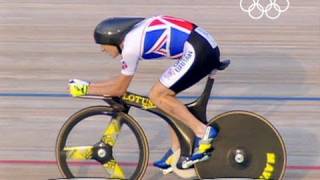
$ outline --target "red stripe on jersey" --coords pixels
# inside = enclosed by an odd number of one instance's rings
[[[192,30],[194,26],[193,23],[190,22],[183,19],[181,19],[169,16],[163,16],[163,19],[181,27],[185,28],[189,30]]]
[[[167,35],[165,35],[165,36],[158,45],[155,49],[160,51],[161,49],[160,48],[164,45],[166,40],[167,40]]]
[[[157,20],[152,21],[149,26],[163,25],[165,24],[159,20],[155,19]]]

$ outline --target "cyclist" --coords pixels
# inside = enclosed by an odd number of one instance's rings
[[[217,69],[221,66],[219,49],[215,40],[205,30],[191,22],[183,19],[167,16],[156,16],[148,18],[116,17],[107,19],[98,24],[95,29],[94,34],[95,42],[101,45],[102,51],[108,53],[114,58],[121,55],[121,72],[116,78],[98,83],[91,83],[77,79],[69,80],[70,93],[74,96],[81,96],[89,94],[94,95],[120,96],[124,95],[135,73],[140,60],[162,59],[167,58],[177,60],[174,65],[169,66],[152,88],[149,94],[151,100],[156,106],[172,116],[184,122],[187,126],[191,128],[196,136],[194,153],[184,163],[185,165],[178,164],[178,168],[188,168],[192,166],[196,163],[208,159],[212,141],[216,136],[218,132],[215,128],[203,124],[189,112],[183,103],[176,98],[177,94],[193,85],[209,74],[213,70]],[[153,164],[161,169],[170,171],[172,168],[168,161],[175,151],[179,150],[179,142],[173,130],[171,129],[172,146],[161,160]]]

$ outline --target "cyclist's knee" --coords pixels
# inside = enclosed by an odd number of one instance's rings
[[[149,97],[153,103],[154,102],[157,106],[158,105],[160,104],[162,99],[166,98],[168,96],[175,96],[175,93],[171,90],[159,83],[157,84],[153,87],[149,93]]]
[[[149,92],[149,97],[151,101],[157,105],[159,104],[161,99],[162,93],[156,89],[155,88],[151,88],[153,89]]]

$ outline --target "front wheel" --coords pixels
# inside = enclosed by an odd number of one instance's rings
[[[287,160],[287,156],[284,143],[279,133],[271,123],[261,116],[251,112],[243,111],[232,111],[221,114],[211,120],[207,124],[215,126],[219,129],[219,133],[213,143],[213,147],[214,149],[209,160],[207,161],[201,162],[195,165],[196,172],[201,179],[214,178],[241,178],[273,180],[280,180],[284,177]]]
[[[76,113],[69,118],[62,127],[57,138],[55,152],[58,165],[60,172],[67,178],[91,178],[120,179],[141,179],[143,176],[148,166],[149,152],[147,140],[142,128],[132,117],[125,113],[121,112],[114,112],[113,109],[107,106],[93,106],[82,110]]]

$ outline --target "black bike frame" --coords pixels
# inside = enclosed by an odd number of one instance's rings
[[[129,92],[128,91],[125,95],[120,98],[110,97],[103,100],[113,107],[115,111],[120,111],[128,113],[131,107],[135,107],[152,113],[160,117],[166,121],[173,129],[178,137],[180,143],[181,153],[180,157],[186,157],[190,156],[193,152],[193,148],[194,134],[192,130],[188,127],[180,120],[178,120],[156,107],[156,106],[148,97]],[[205,87],[204,91],[202,93],[199,98],[191,103],[185,105],[191,113],[203,123],[207,125],[206,111],[207,105],[211,92],[214,82],[213,78],[208,77]]]

